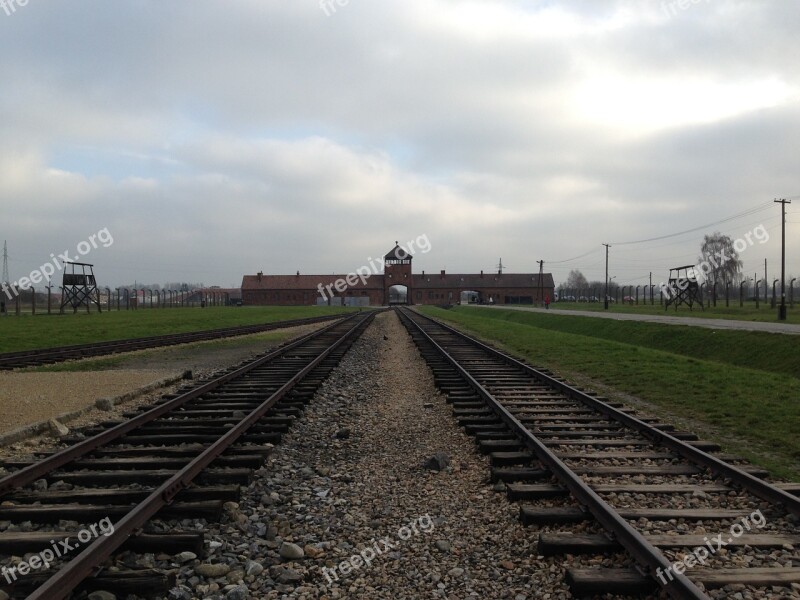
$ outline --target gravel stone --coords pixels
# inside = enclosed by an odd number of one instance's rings
[[[295,544],[288,542],[283,542],[281,546],[280,545],[279,555],[283,558],[287,560],[297,560],[303,558],[305,555],[303,548]]]
[[[426,460],[423,466],[428,470],[437,471],[442,471],[450,465],[450,456],[446,453],[442,452],[438,452]]]
[[[225,576],[230,572],[231,568],[229,565],[220,563],[216,564],[203,563],[199,565],[194,569],[197,574],[207,577],[215,578]]]
[[[53,418],[49,420],[48,424],[50,431],[54,436],[58,437],[62,437],[67,436],[70,432],[69,428],[59,421]]]
[[[226,592],[225,599],[228,600],[244,600],[249,597],[249,590],[246,586],[242,585],[238,585]]]
[[[100,398],[95,402],[95,406],[100,410],[108,412],[112,411],[114,407],[114,404],[112,400],[108,398]]]
[[[176,556],[176,560],[180,563],[184,563],[195,560],[198,556],[194,553],[189,551],[184,551]]]
[[[88,600],[116,600],[116,596],[112,593],[105,591],[94,591],[88,595]]]
[[[451,545],[449,541],[445,540],[438,540],[434,543],[439,551],[443,552],[450,552],[451,550]]]

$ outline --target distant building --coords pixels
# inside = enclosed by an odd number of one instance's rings
[[[222,288],[218,286],[210,286],[212,287],[195,289],[187,292],[180,292],[180,294],[185,294],[185,303],[198,303],[205,301],[208,305],[217,304],[239,304],[242,300],[242,290],[239,288]]]
[[[244,275],[242,283],[242,300],[245,305],[316,305],[323,304],[357,306],[376,306],[392,304],[428,304],[432,305],[455,304],[459,302],[505,304],[527,304],[540,303],[545,295],[554,298],[554,282],[551,273],[539,274],[505,273],[483,274],[447,274],[443,269],[437,274],[414,274],[412,270],[412,256],[396,245],[385,257],[384,273],[360,276],[352,274],[335,275],[265,275],[262,271],[255,275]]]

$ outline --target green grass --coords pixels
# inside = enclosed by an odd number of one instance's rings
[[[265,348],[276,346],[298,335],[294,332],[283,330],[256,334],[240,337],[199,342],[179,346],[167,347],[138,351],[133,354],[127,353],[120,355],[77,361],[73,361],[23,369],[20,371],[27,372],[90,372],[123,368],[131,362],[151,359],[163,356],[165,352],[205,353],[232,348],[240,349],[250,347],[262,353]]]
[[[456,311],[467,311],[479,312],[483,318],[523,324],[540,328],[621,342],[736,366],[800,377],[800,337],[796,336],[761,332],[726,330],[712,330],[688,326],[594,318],[581,316],[569,316],[540,312],[469,307],[456,307]]]
[[[687,306],[681,305],[676,311],[673,306],[667,310],[657,302],[653,305],[641,303],[637,305],[614,303],[610,304],[609,312],[622,313],[703,318],[769,322],[779,322],[777,318],[777,306],[774,310],[768,303],[761,303],[760,308],[756,308],[754,302],[746,302],[742,308],[738,305],[738,296],[735,301],[731,300],[730,307],[725,307],[724,298],[718,302],[716,307],[711,306],[703,310],[695,306],[691,312]],[[603,303],[558,302],[550,305],[555,309],[592,311],[605,312]],[[800,304],[790,309],[787,298],[787,318],[786,323],[800,324]]]
[[[338,307],[211,307],[203,308],[147,309],[86,314],[42,315],[22,317],[0,317],[0,352],[9,352],[41,348],[114,340],[135,338],[288,320],[350,312],[358,309]]]
[[[613,390],[625,401],[629,394],[641,399],[652,412],[669,422],[677,420],[689,423],[689,427],[702,438],[714,439],[731,451],[767,468],[776,476],[800,480],[800,379],[794,374],[738,365],[725,360],[721,345],[717,347],[714,332],[706,329],[639,323],[634,323],[620,335],[607,330],[604,337],[597,335],[598,320],[587,318],[582,330],[571,324],[574,317],[554,318],[549,324],[530,317],[550,318],[558,316],[524,313],[530,320],[513,317],[514,311],[477,310],[465,307],[447,310],[424,306],[420,311],[451,322],[487,340],[496,342],[510,352],[526,359],[533,364],[549,368],[565,377],[596,383],[604,394],[614,396]],[[716,347],[714,359],[683,353],[675,335],[695,342],[697,348]],[[746,332],[731,332],[730,343],[755,346],[757,351],[763,351],[766,345]],[[791,354],[796,365],[800,357],[800,345],[796,342]],[[784,336],[755,334],[776,342]],[[674,327],[692,331],[671,332]],[[610,322],[612,329],[624,324]],[[662,334],[667,341],[659,342]]]

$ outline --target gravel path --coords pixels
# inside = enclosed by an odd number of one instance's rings
[[[570,599],[564,580],[564,566],[556,559],[543,559],[534,553],[538,530],[520,525],[517,508],[488,482],[488,460],[476,453],[474,443],[458,428],[443,397],[436,390],[429,370],[394,313],[379,315],[320,390],[301,421],[297,422],[238,503],[228,505],[228,519],[208,527],[209,559],[184,563],[171,598],[242,599],[246,598],[355,599],[448,598]],[[437,451],[449,454],[451,465],[439,473],[421,467]],[[607,563],[611,557],[593,557],[574,561],[575,566]]]
[[[197,374],[206,373],[238,363],[278,345],[284,341],[306,335],[331,323],[305,325],[224,339],[190,343],[151,349],[140,350],[101,357],[94,357],[72,362],[69,364],[82,366],[82,370],[100,371],[125,369],[142,370],[158,369],[180,372],[190,370]],[[57,364],[53,369],[59,369]]]
[[[99,398],[118,396],[135,389],[175,375],[175,372],[162,370],[128,370],[93,373],[49,372],[0,372],[0,409],[4,418],[0,421],[0,433],[12,430],[22,426],[56,417],[61,414],[77,410],[93,404]]]
[[[78,372],[48,372],[20,371],[0,372],[0,408],[3,418],[0,424],[0,433],[43,420],[90,405],[98,398],[115,396],[132,391],[154,381],[178,375],[186,370],[191,370],[196,381],[211,377],[214,373],[265,352],[287,340],[305,335],[319,328],[319,323],[223,340],[187,344],[171,347],[131,352],[111,357],[115,364],[111,367],[104,363],[105,358],[94,358],[76,362],[84,363],[86,370]],[[93,425],[110,419],[121,418],[123,413],[151,404],[164,394],[172,392],[185,382],[161,388],[115,406],[111,411],[93,410],[66,422],[69,429]],[[26,457],[33,453],[52,449],[54,441],[49,432],[0,448],[0,455],[4,457]]]
[[[755,321],[694,317],[684,317],[674,316],[666,312],[662,315],[604,312],[584,310],[552,309],[545,309],[529,307],[516,307],[504,305],[496,305],[492,306],[484,306],[480,308],[489,308],[535,312],[571,316],[578,316],[611,319],[625,321],[639,321],[673,325],[683,325],[700,327],[717,330],[723,329],[745,331],[755,331],[796,335],[800,335],[800,325],[780,322]]]

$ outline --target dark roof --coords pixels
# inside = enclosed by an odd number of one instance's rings
[[[539,274],[510,273],[500,274],[493,273],[483,274],[444,274],[433,273],[422,275],[412,275],[412,284],[415,289],[442,288],[460,288],[464,290],[486,288],[532,288],[539,287]],[[551,273],[543,273],[542,288],[553,288],[555,284]]]
[[[384,257],[385,260],[405,260],[414,258],[406,250],[399,246],[397,241],[395,247],[388,253]]]

